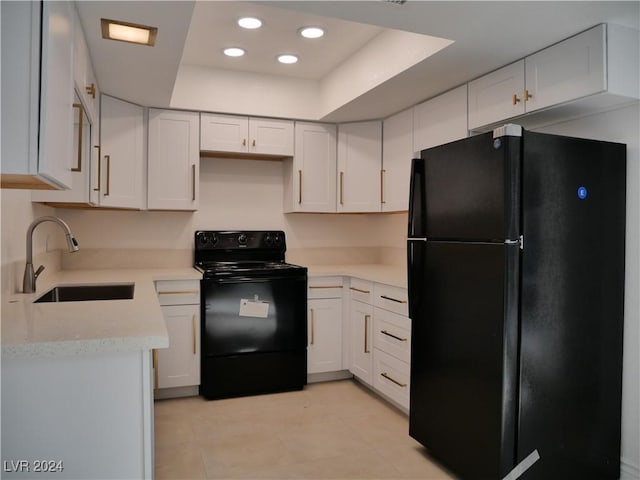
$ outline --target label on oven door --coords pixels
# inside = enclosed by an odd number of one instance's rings
[[[269,302],[259,300],[257,294],[253,300],[247,299],[241,299],[240,302],[239,316],[249,317],[264,318],[268,318]]]

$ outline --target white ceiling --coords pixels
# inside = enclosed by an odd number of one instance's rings
[[[147,106],[256,114],[338,122],[385,117],[600,23],[614,23],[640,28],[640,2],[580,1],[556,2],[408,1],[403,5],[380,1],[264,1],[260,2],[220,1],[152,1],[76,1],[100,86],[104,92]],[[159,31],[155,48],[102,40],[100,35],[100,17],[157,26]],[[297,28],[306,24],[326,25],[327,35],[318,41],[304,40],[296,36]],[[258,15],[265,23],[259,31],[242,31],[234,21],[243,14]],[[425,34],[450,39],[455,43],[428,57],[428,53],[438,50],[421,43]],[[297,65],[279,65],[272,60],[283,48],[301,55]],[[247,55],[239,59],[229,59],[221,55],[221,49],[231,44],[246,47]],[[246,96],[247,103],[230,101]],[[371,49],[378,57],[372,60]]]

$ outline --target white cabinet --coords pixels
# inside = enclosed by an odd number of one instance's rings
[[[349,290],[350,294],[349,320],[351,328],[350,331],[350,347],[351,361],[349,366],[349,370],[362,381],[369,385],[373,385],[373,307],[371,303],[373,288],[373,283],[361,279],[351,278]]]
[[[294,121],[286,120],[202,113],[200,113],[200,150],[210,152],[224,152],[240,154],[250,154],[280,156],[292,156],[294,152]]]
[[[378,121],[343,124],[338,126],[338,151],[337,155],[338,169],[337,182],[338,186],[337,199],[337,212],[379,212],[381,208],[381,185],[382,123]]]
[[[199,114],[195,112],[149,109],[148,151],[148,209],[167,210],[198,210],[199,186]]]
[[[307,314],[308,324],[307,371],[308,374],[332,372],[343,370],[343,277],[310,277],[308,283],[308,310]]]
[[[73,72],[73,2],[1,2],[2,63],[12,68],[2,68],[2,188],[69,188],[72,182]]]
[[[414,107],[414,121],[413,150],[416,152],[463,138],[468,137],[467,116],[467,86],[463,85],[420,104]]]
[[[626,104],[640,97],[639,74],[639,34],[637,30],[616,25],[606,25],[602,24],[529,56],[520,61],[493,72],[469,83],[469,129],[477,129],[525,114],[547,110],[554,106],[554,112],[547,112],[533,116],[527,115],[520,123],[536,125],[532,121],[544,122],[555,117],[565,118]]]
[[[76,91],[79,96],[91,123],[97,127],[99,116],[99,91],[94,71],[85,36],[77,11],[74,10],[74,36],[73,49],[74,79]]]
[[[169,347],[165,349],[159,349],[155,351],[154,364],[156,371],[156,389],[196,386],[200,384],[200,311],[199,280],[169,280],[156,282],[156,288],[166,324],[169,338]]]
[[[144,156],[145,137],[144,132],[144,111],[143,107],[112,97],[101,95],[101,157],[99,163],[100,174],[101,206],[118,208],[139,209],[144,208],[146,202]]]
[[[284,159],[284,213],[295,212],[336,212],[336,125],[295,122],[295,149],[293,158]]]
[[[383,125],[382,179],[382,212],[408,211],[409,187],[411,161],[414,155],[413,146],[413,109],[408,109],[384,120]]]

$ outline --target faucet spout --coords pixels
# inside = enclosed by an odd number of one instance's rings
[[[69,250],[72,253],[79,250],[78,244],[69,227],[64,221],[57,217],[51,216],[45,216],[35,219],[28,228],[26,238],[26,263],[23,281],[23,293],[33,293],[36,289],[36,280],[38,276],[44,268],[43,265],[39,267],[37,272],[34,272],[33,265],[33,249],[32,244],[33,238],[33,232],[36,226],[44,222],[49,221],[56,223],[64,230]]]

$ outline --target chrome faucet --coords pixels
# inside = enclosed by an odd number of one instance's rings
[[[45,267],[41,264],[34,273],[33,265],[32,238],[35,227],[41,223],[48,221],[56,223],[65,231],[67,243],[69,248],[69,252],[73,253],[79,250],[78,243],[74,237],[68,225],[62,220],[53,216],[44,216],[36,219],[32,222],[28,228],[26,238],[26,253],[27,257],[23,281],[23,293],[33,293],[36,289],[36,280]]]

